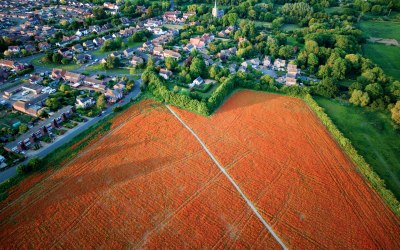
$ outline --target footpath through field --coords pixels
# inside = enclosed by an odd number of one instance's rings
[[[167,108],[197,140],[210,157],[218,167],[220,170],[227,178],[239,193],[241,196],[246,202],[250,208],[266,228],[282,247],[284,250],[288,249],[284,243],[275,232],[270,225],[266,222],[252,202],[250,201],[240,188],[238,184],[235,181],[228,173],[225,169],[218,161],[203,142],[199,137],[172,109],[167,105],[166,106]]]

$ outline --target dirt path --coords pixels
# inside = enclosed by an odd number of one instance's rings
[[[214,156],[209,150],[199,137],[181,118],[167,105],[166,106],[169,110],[181,123],[197,140],[210,157],[218,167],[220,170],[227,178],[239,193],[243,199],[244,199],[250,208],[265,227],[277,241],[282,247],[284,250],[288,249],[284,243],[274,231],[270,225],[266,222],[252,202],[251,202],[236,183],[234,180],[224,168],[217,160]]]

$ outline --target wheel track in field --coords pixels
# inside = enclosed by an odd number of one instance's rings
[[[61,181],[58,181],[50,187],[35,198],[31,200],[22,208],[10,215],[8,219],[0,222],[0,226],[11,219],[18,215],[30,207],[44,196],[46,196],[54,192],[59,186],[85,171],[86,169],[90,167],[89,164],[84,164],[79,170],[74,172],[74,175],[65,178]],[[121,128],[128,122],[133,118],[141,114],[135,114],[131,116],[127,120],[111,130],[102,137],[87,148],[74,158],[68,162],[64,164],[66,167],[75,162],[79,159],[88,154],[99,144],[108,138]],[[44,182],[52,177],[60,171],[56,170],[55,172],[41,180],[41,181],[37,183],[33,186],[26,192],[22,194],[4,207],[0,210],[0,214],[1,213],[38,189],[39,192],[41,188],[40,184]]]
[[[206,182],[205,181],[204,185],[199,188],[190,196],[183,202],[172,212],[166,215],[166,217],[162,220],[158,222],[158,224],[149,231],[146,234],[141,240],[136,243],[134,248],[137,249],[142,249],[147,242],[153,234],[153,233],[157,232],[163,228],[181,211],[189,204],[193,201],[198,197],[211,186],[214,182],[216,180],[220,177],[222,173],[217,173]]]
[[[126,120],[116,127],[110,130],[102,137],[87,148],[79,154],[74,158],[62,165],[67,166],[73,163],[77,160],[88,154],[93,149],[101,142],[103,141],[113,134],[133,118],[142,114],[138,113],[134,113],[134,114],[130,116]],[[57,174],[59,169],[58,168],[55,172],[41,180],[41,181],[35,184],[27,191],[22,194],[2,208],[1,207],[0,213],[1,213],[8,208],[18,202],[37,189],[40,189],[40,184],[49,179],[56,174]],[[55,183],[52,187],[47,190],[49,191],[44,194],[48,194],[52,192],[53,188],[58,186],[59,182]],[[78,170],[80,171],[74,172],[74,174],[78,173],[79,174],[83,172],[88,167],[83,167]],[[32,202],[36,202],[41,196],[40,196],[35,199],[31,200],[32,201],[27,204],[28,207]],[[65,181],[75,176],[71,176],[64,179]],[[3,220],[0,224],[1,225],[2,225],[4,221]],[[13,215],[19,215],[14,213]]]
[[[372,241],[375,245],[375,247],[379,247],[380,245],[375,238],[372,233],[368,226],[364,222],[364,218],[368,218],[365,213],[364,209],[358,209],[362,206],[357,206],[348,198],[350,197],[348,193],[341,183],[344,179],[346,179],[346,183],[352,186],[354,191],[360,195],[358,196],[365,198],[363,194],[352,184],[352,179],[349,175],[347,171],[342,167],[336,155],[327,153],[323,147],[320,147],[318,151],[313,147],[312,148],[314,152],[322,163],[324,158],[325,153],[326,154],[334,158],[334,159],[341,167],[341,171],[339,171],[334,167],[328,166],[324,164],[325,168],[332,179],[336,185],[338,189],[348,206],[351,207],[352,211],[360,221],[365,231],[369,236]],[[318,138],[322,139],[326,147],[329,147],[332,143],[326,139],[326,135],[322,129],[317,125],[320,123],[316,123],[311,126],[315,129],[312,130],[318,134]],[[308,142],[312,145],[314,145],[313,140],[305,133],[304,133]],[[328,133],[328,137],[333,141],[333,144],[338,147],[337,143]],[[366,203],[366,204],[369,209],[373,209],[370,205]],[[380,224],[384,225],[379,218],[378,219]],[[344,177],[340,175],[340,174],[344,174]],[[315,113],[310,113],[313,115]],[[323,128],[325,128],[322,123]],[[355,200],[357,203],[359,201]],[[309,109],[311,112],[313,111]]]
[[[218,167],[239,193],[260,221],[268,230],[273,236],[281,246],[284,250],[288,249],[284,242],[282,241],[272,228],[265,220],[262,216],[258,211],[254,204],[250,201],[240,188],[239,186],[223,167],[220,164],[215,157],[208,149],[206,146],[199,137],[181,118],[167,105],[166,106],[170,111],[182,124],[198,141],[210,157]]]
[[[54,240],[55,242],[53,243],[51,248],[52,248],[57,244],[70,232],[77,226],[81,218],[84,218],[89,212],[92,207],[100,202],[109,194],[113,191],[117,191],[120,187],[120,185],[115,185],[105,193],[97,195],[97,196],[89,206],[90,207],[87,207],[83,213],[79,214],[79,216],[66,228],[61,237]],[[195,152],[195,153],[164,165],[164,166],[154,171],[155,172],[161,171],[166,169],[172,166],[177,163],[182,162],[184,162],[189,159],[195,156],[203,154],[203,152],[200,148],[199,150]],[[149,173],[142,173],[136,175],[132,178],[129,180],[133,180],[146,175]],[[209,178],[214,178],[219,176],[221,174],[217,173],[213,176]],[[126,235],[124,234],[120,234],[124,236]]]

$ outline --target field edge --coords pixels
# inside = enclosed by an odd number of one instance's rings
[[[379,176],[353,146],[350,140],[344,136],[331,119],[325,112],[323,108],[316,102],[310,94],[308,94],[300,99],[304,100],[307,105],[311,109],[333,137],[335,141],[339,144],[340,148],[344,151],[360,172],[366,181],[366,183],[372,187],[389,207],[392,212],[400,219],[400,203],[394,195],[392,191],[386,188],[385,181],[379,177]]]

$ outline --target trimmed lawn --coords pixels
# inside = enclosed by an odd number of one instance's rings
[[[388,38],[395,39],[400,41],[400,23],[398,22],[382,21],[361,21],[360,26],[361,30],[368,36],[373,37],[384,38]]]
[[[34,59],[30,62],[35,66],[44,67],[51,69],[52,68],[58,68],[68,70],[74,70],[80,67],[80,65],[76,64],[65,64],[67,65],[52,63],[45,63],[40,60],[44,57],[39,57]]]
[[[382,67],[385,72],[389,75],[393,76],[397,79],[400,79],[400,47],[390,46],[385,45],[381,44],[375,44],[369,43],[363,45],[363,51],[365,56],[369,58],[375,63]]]
[[[317,102],[321,106],[344,135],[351,140],[353,145],[366,160],[380,177],[384,180],[386,185],[394,194],[400,200],[400,131],[396,131],[391,124],[391,119],[388,113],[368,111],[364,108],[354,106],[346,102],[317,97],[313,97]]]
[[[96,64],[89,66],[85,68],[85,72],[88,73],[103,73],[108,74],[106,73],[123,74],[130,74],[129,69],[123,68],[111,69],[105,70],[102,66],[101,64]]]

